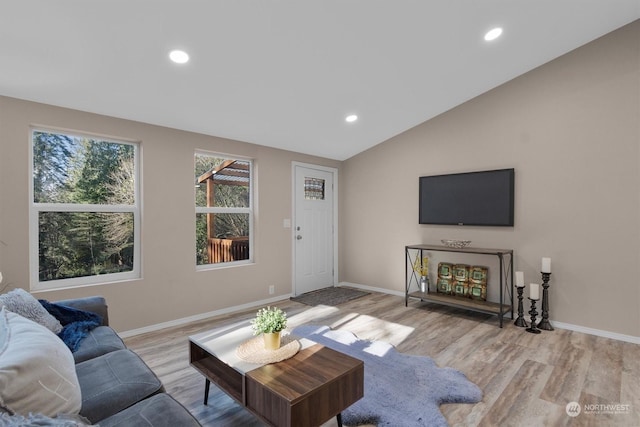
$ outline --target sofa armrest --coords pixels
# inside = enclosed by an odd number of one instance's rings
[[[63,305],[81,310],[91,312],[99,315],[102,319],[102,326],[109,326],[108,311],[108,307],[104,298],[100,296],[93,296],[91,297],[87,297],[55,301],[56,304]]]

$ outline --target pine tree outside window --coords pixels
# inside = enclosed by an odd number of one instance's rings
[[[76,133],[37,129],[32,129],[31,160],[30,253],[31,287],[36,290],[49,289],[140,278],[140,224],[138,162],[138,144],[131,142],[110,140],[105,138]]]

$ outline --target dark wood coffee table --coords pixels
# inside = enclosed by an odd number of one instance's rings
[[[362,361],[305,339],[301,339],[302,349],[292,358],[277,363],[262,365],[245,362],[237,356],[235,350],[239,345],[253,336],[247,321],[189,337],[190,364],[206,377],[205,404],[208,398],[208,386],[212,382],[263,421],[271,425],[290,427],[318,426],[336,416],[341,424],[340,412],[364,396],[364,366]]]

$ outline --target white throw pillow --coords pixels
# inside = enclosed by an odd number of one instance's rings
[[[2,308],[0,312],[0,406],[9,412],[24,415],[31,413],[39,413],[49,416],[54,416],[60,413],[71,414],[78,414],[82,403],[81,394],[72,353],[60,338],[44,327],[28,319]]]
[[[60,322],[43,307],[36,298],[22,288],[17,288],[7,293],[0,295],[0,307],[4,306],[10,311],[33,321],[47,328],[56,334],[60,333],[63,328]]]

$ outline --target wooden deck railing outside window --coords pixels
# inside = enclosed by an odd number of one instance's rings
[[[241,237],[238,237],[222,239],[218,238],[209,238],[208,254],[209,252],[210,263],[216,263],[229,262],[249,259],[249,238],[245,236]]]

